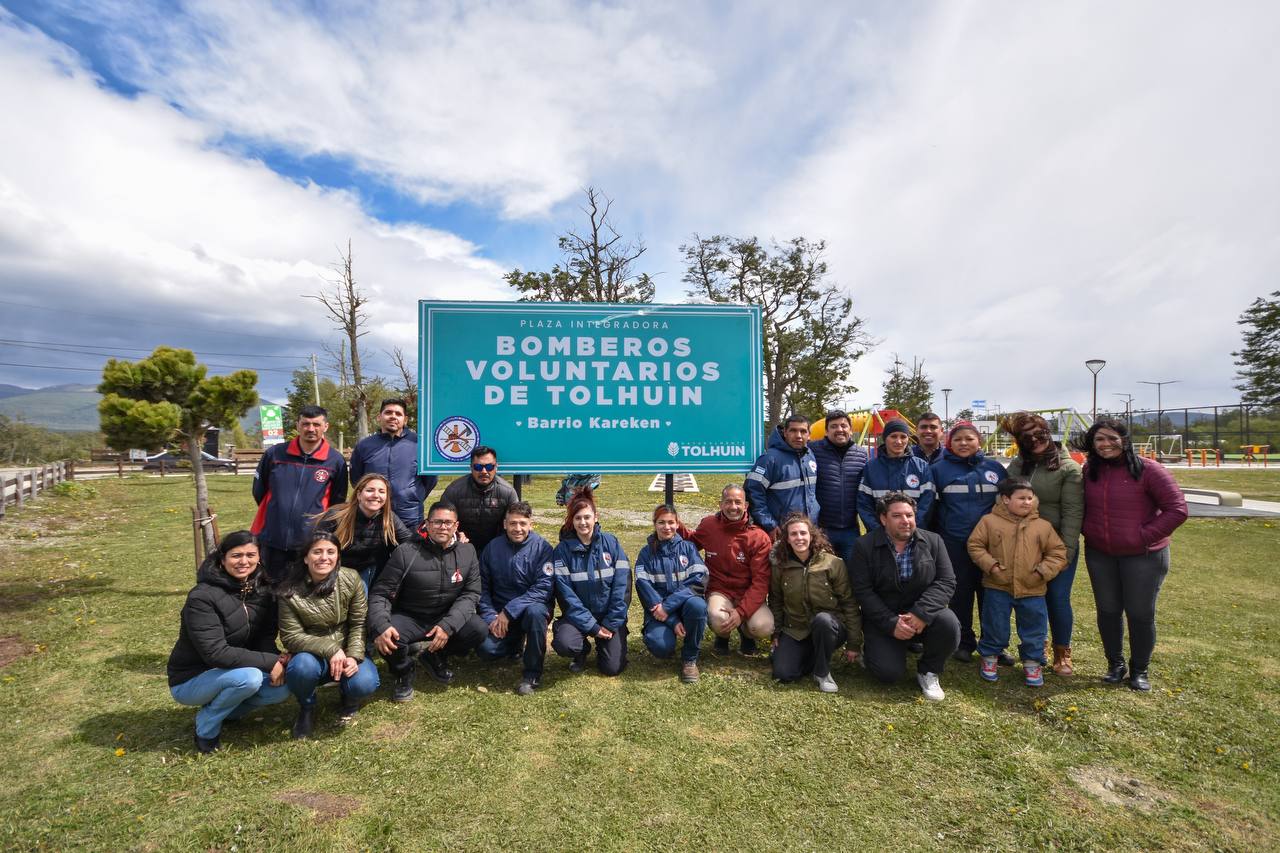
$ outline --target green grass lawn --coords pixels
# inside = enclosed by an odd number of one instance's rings
[[[1181,486],[1237,492],[1246,498],[1268,501],[1280,502],[1280,465],[1266,468],[1256,467],[1248,469],[1189,468],[1169,468]]]
[[[642,649],[638,607],[632,606],[631,667],[618,679],[568,674],[565,660],[549,660],[544,688],[528,699],[513,695],[520,667],[460,661],[455,686],[441,690],[420,677],[414,702],[393,706],[383,689],[345,732],[332,725],[336,691],[324,690],[316,738],[294,743],[287,734],[296,707],[290,701],[223,730],[224,751],[200,757],[191,749],[192,711],[171,701],[163,672],[192,576],[189,479],[98,481],[96,499],[45,496],[0,523],[0,654],[20,655],[1,668],[0,849],[513,849],[1028,849],[1262,849],[1280,846],[1277,744],[1280,739],[1280,665],[1276,659],[1280,528],[1264,521],[1193,520],[1175,534],[1173,567],[1161,598],[1160,635],[1149,696],[1105,686],[1084,568],[1075,587],[1078,675],[1030,691],[1008,674],[996,686],[981,682],[971,665],[944,673],[945,703],[925,704],[914,684],[881,688],[855,667],[837,666],[838,695],[821,695],[809,684],[775,687],[765,658],[704,656],[702,682],[681,686],[674,663],[653,661]],[[647,512],[661,497],[642,491],[650,478],[608,477],[599,495],[606,525],[634,556],[647,530]],[[250,521],[249,477],[218,476],[210,484],[224,533]],[[552,534],[554,480],[542,477],[525,491],[539,509],[540,532]],[[703,478],[704,494],[679,498],[691,522],[713,506],[721,478]]]

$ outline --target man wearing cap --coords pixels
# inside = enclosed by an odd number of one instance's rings
[[[931,465],[941,458],[943,451],[943,433],[942,420],[935,412],[927,412],[918,418],[916,425],[917,437],[917,443],[910,446],[912,454],[921,458]]]
[[[912,498],[915,503],[915,518],[920,526],[926,526],[934,502],[935,490],[929,464],[909,452],[910,437],[907,423],[900,419],[892,419],[885,424],[876,454],[863,469],[858,494],[858,515],[865,529],[872,532],[881,525],[876,502],[892,492],[900,492]]]
[[[810,421],[801,415],[792,414],[772,432],[765,453],[761,455],[745,478],[744,487],[750,503],[750,515],[755,524],[771,535],[786,516],[793,512],[805,513],[816,523],[819,515],[819,505],[816,494],[817,462],[808,445]]]

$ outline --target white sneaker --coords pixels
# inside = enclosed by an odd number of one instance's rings
[[[836,693],[839,687],[829,673],[825,676],[820,676],[814,675],[813,677],[818,689],[822,692],[827,693]]]
[[[941,701],[945,698],[945,694],[940,686],[938,676],[934,673],[917,673],[917,680],[920,687],[925,698],[930,701]]]

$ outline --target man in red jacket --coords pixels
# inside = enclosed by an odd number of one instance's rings
[[[737,629],[741,637],[741,650],[744,655],[754,654],[757,649],[756,641],[771,638],[774,628],[772,612],[765,605],[770,583],[769,553],[772,543],[769,534],[753,523],[747,513],[746,493],[741,486],[732,484],[723,488],[719,513],[702,519],[696,531],[684,537],[703,550],[709,573],[707,592],[708,623],[716,636],[714,651],[719,654],[728,654],[730,633]]]

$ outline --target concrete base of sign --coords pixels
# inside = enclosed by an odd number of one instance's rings
[[[692,493],[700,493],[694,474],[684,473],[673,474],[674,481],[673,486],[673,492]],[[647,490],[651,492],[665,492],[665,474],[657,474]]]

